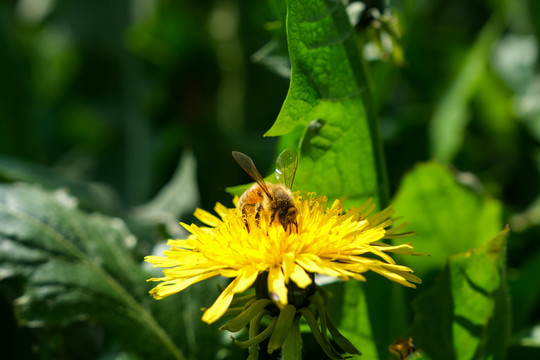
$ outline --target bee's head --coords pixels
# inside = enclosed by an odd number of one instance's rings
[[[278,211],[277,216],[278,220],[286,231],[291,224],[293,224],[297,227],[297,222],[296,220],[298,212],[297,208],[292,204],[291,204],[287,207],[283,207]]]
[[[289,207],[280,209],[278,213],[278,218],[281,223],[288,223],[293,222],[296,218],[298,212],[297,208],[293,205]]]
[[[272,209],[272,222],[275,218],[286,230],[292,223],[296,225],[296,221],[298,210],[295,205],[294,198],[291,191],[283,185],[277,185],[272,188],[273,192],[272,193],[273,198],[268,208]]]

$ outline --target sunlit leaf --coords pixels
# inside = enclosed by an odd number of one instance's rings
[[[415,320],[412,332],[416,346],[427,353],[433,359],[504,359],[510,333],[510,306],[506,282],[505,261],[506,240],[508,228],[481,247],[450,257],[446,267],[436,283],[431,289],[420,295],[414,303],[415,313]]]
[[[371,197],[385,201],[385,196],[380,196],[386,189],[381,169],[377,125],[372,109],[372,102],[363,64],[348,17],[341,1],[295,1],[288,1],[287,32],[292,71],[289,92],[276,122],[266,135],[277,136],[292,133],[286,142],[300,150],[300,161],[295,182],[296,188],[325,195],[331,200],[345,196],[349,205],[357,205]]]
[[[443,267],[448,256],[482,245],[496,234],[503,225],[501,221],[502,211],[500,203],[488,197],[481,196],[471,188],[460,183],[452,173],[441,165],[434,163],[427,163],[418,166],[403,179],[400,189],[394,200],[394,207],[398,216],[403,216],[408,225],[407,228],[413,230],[416,234],[411,240],[416,250],[430,255],[419,257],[403,257],[402,260],[412,268],[418,276],[424,279],[432,272],[440,271]],[[461,174],[462,181],[470,181],[474,179],[471,175]]]

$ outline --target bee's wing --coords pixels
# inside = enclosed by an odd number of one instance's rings
[[[252,159],[248,156],[240,152],[232,151],[232,155],[239,165],[250,175],[270,198],[272,198],[264,180],[260,173],[257,169]]]
[[[292,187],[298,163],[298,157],[296,151],[292,148],[289,147],[282,151],[278,157],[276,161],[276,175],[279,182],[285,184],[290,190]]]

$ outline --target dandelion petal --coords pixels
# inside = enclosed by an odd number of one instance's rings
[[[204,312],[202,319],[203,321],[210,324],[217,320],[225,313],[233,299],[234,294],[242,292],[249,288],[254,283],[258,273],[256,269],[252,268],[248,268],[233,280],[221,294],[211,307]]]
[[[276,266],[272,266],[270,269],[268,279],[268,287],[269,293],[273,293],[278,298],[274,300],[277,300],[281,306],[287,305],[287,289],[285,285],[284,275],[281,270],[281,267]]]
[[[291,279],[301,288],[305,288],[311,284],[312,280],[300,265],[295,264],[293,273],[291,275]]]

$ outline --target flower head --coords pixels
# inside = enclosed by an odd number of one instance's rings
[[[397,264],[387,253],[414,254],[410,244],[390,245],[379,242],[383,239],[403,237],[408,234],[399,234],[400,226],[391,229],[393,209],[389,208],[370,216],[376,206],[368,202],[360,208],[352,208],[344,212],[341,201],[336,200],[328,210],[326,197],[295,194],[298,211],[297,226],[286,229],[249,216],[245,219],[236,208],[228,208],[218,203],[215,208],[219,218],[201,209],[195,210],[195,216],[208,226],[202,227],[181,223],[191,234],[186,240],[169,240],[170,250],[164,252],[165,257],[148,255],[145,260],[157,267],[164,267],[164,277],[148,279],[162,282],[150,291],[154,297],[159,299],[183,290],[195,283],[220,275],[233,279],[213,304],[203,315],[203,321],[211,323],[219,319],[228,309],[235,294],[243,292],[252,286],[260,274],[267,272],[267,286],[270,297],[279,308],[284,308],[288,303],[288,285],[291,281],[303,290],[313,283],[311,273],[324,274],[344,280],[352,279],[365,281],[363,273],[371,270],[405,286],[413,287],[422,281],[407,267]]]

